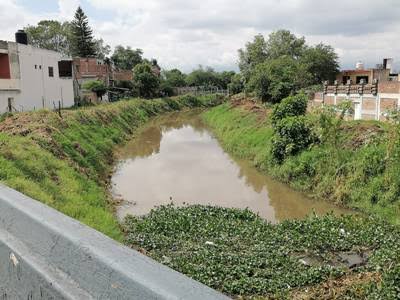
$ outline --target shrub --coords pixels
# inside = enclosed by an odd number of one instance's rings
[[[87,90],[89,90],[95,93],[96,93],[97,97],[101,97],[106,94],[107,90],[107,88],[103,82],[99,80],[92,80],[94,81],[89,81],[83,84],[83,88]]]
[[[279,162],[283,161],[287,156],[294,155],[300,152],[306,148],[313,143],[314,139],[311,127],[304,116],[293,116],[291,117],[287,117],[283,119],[276,123],[275,127],[275,134],[272,141],[272,153],[274,158]]]
[[[306,114],[307,104],[307,98],[305,94],[299,94],[294,96],[290,96],[282,100],[282,102],[274,106],[271,118],[274,126],[277,123],[281,120],[287,117],[300,116]]]

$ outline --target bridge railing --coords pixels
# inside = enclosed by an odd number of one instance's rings
[[[172,270],[80,223],[41,203],[0,184],[0,299],[229,299],[223,295],[177,272]]]

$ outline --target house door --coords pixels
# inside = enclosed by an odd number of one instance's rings
[[[361,109],[361,103],[357,102],[355,102],[354,105],[354,120],[360,120],[362,118]]]

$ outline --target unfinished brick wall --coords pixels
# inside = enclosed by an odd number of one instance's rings
[[[334,105],[334,97],[332,96],[326,96],[325,99],[325,104],[330,105]]]
[[[365,110],[375,110],[376,108],[376,99],[374,98],[364,98],[363,100],[362,109]]]
[[[386,82],[383,82],[379,83],[378,88],[378,92],[381,93],[389,93],[393,94],[400,93],[400,82],[390,81]]]
[[[380,108],[381,112],[386,112],[384,111],[392,110],[397,108],[397,99],[389,99],[383,98],[381,99]]]

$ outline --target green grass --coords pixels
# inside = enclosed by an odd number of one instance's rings
[[[390,125],[369,121],[345,122],[340,130],[334,134],[338,134],[338,144],[326,143],[316,144],[297,155],[289,157],[282,164],[275,163],[271,156],[271,139],[273,132],[268,117],[260,121],[259,116],[250,111],[226,103],[207,111],[204,115],[204,119],[211,127],[226,150],[236,156],[249,160],[258,168],[269,175],[295,188],[309,193],[317,198],[328,200],[340,205],[356,209],[385,218],[395,223],[400,223],[400,148],[397,141],[399,136]],[[308,118],[315,123],[314,131],[319,132],[316,115],[309,115]]]
[[[49,111],[43,111],[17,114],[6,117],[0,122],[2,132],[0,136],[0,181],[5,184],[66,214],[92,227],[117,240],[122,240],[121,228],[114,215],[107,186],[108,178],[113,162],[113,150],[115,145],[122,143],[127,139],[131,137],[135,130],[153,116],[172,111],[197,107],[209,107],[221,103],[222,99],[215,96],[203,97],[184,96],[170,99],[146,100],[132,100],[74,110],[63,111],[63,119],[59,118],[57,114]]]
[[[382,281],[368,278],[360,282],[349,281],[343,290],[331,289],[344,299],[396,299],[400,294],[400,228],[378,220],[352,216],[337,217],[330,215],[295,221],[286,221],[277,225],[271,225],[248,210],[231,209],[196,205],[184,207],[162,206],[143,217],[127,217],[124,227],[127,234],[126,243],[135,248],[144,250],[151,257],[213,288],[232,296],[253,297],[274,297],[291,299],[298,293],[298,289],[313,289],[320,292],[327,292],[323,283],[332,280],[350,278],[358,274],[376,274],[375,278],[383,278]],[[351,270],[345,265],[339,263],[338,255],[349,252],[368,253],[368,263]],[[305,257],[312,257],[316,263],[307,265],[301,260]]]

